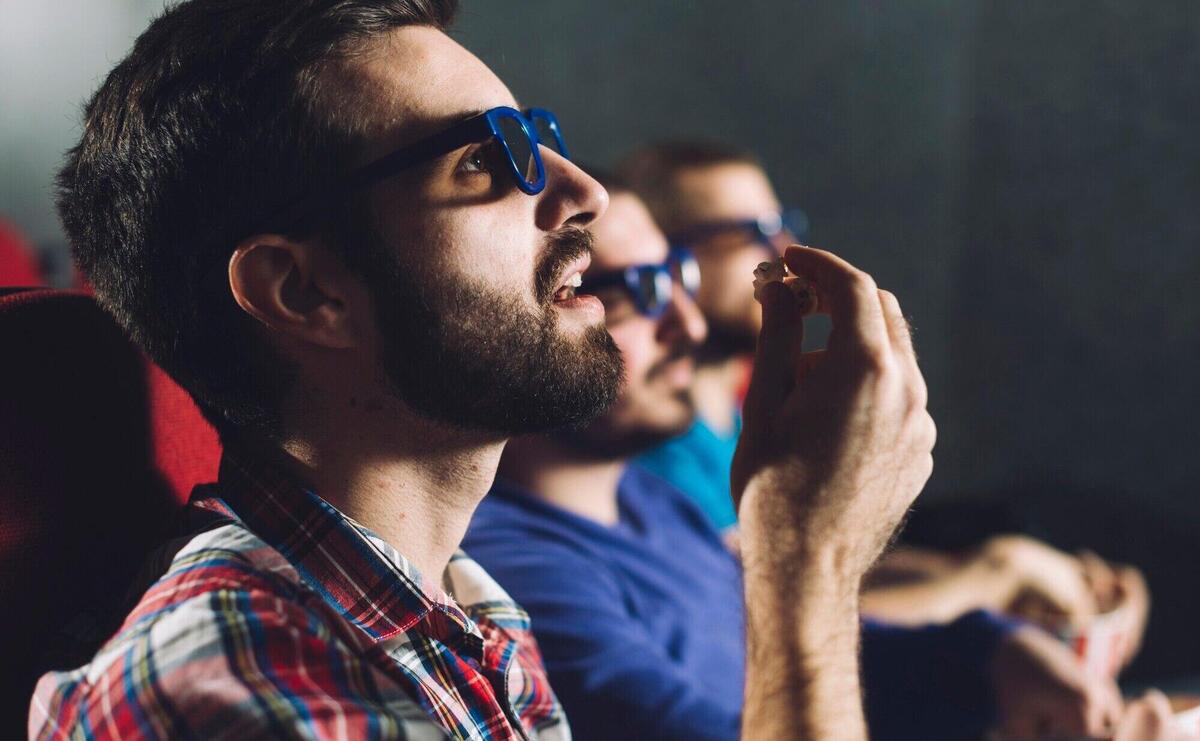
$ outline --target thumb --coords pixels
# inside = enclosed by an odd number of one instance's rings
[[[803,336],[803,322],[802,307],[792,291],[779,281],[762,285],[759,291],[763,314],[762,328],[759,335],[753,370],[744,405],[744,429],[760,426],[755,432],[762,432],[761,426],[767,423],[773,411],[781,405],[795,383],[796,361]]]

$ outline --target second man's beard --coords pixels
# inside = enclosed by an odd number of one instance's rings
[[[704,365],[718,363],[738,357],[752,354],[756,351],[757,338],[756,334],[742,325],[724,324],[717,320],[708,318],[708,335],[695,354],[698,363]]]
[[[676,424],[655,426],[618,421],[606,415],[582,429],[566,429],[552,435],[559,442],[575,451],[580,457],[598,461],[613,461],[633,458],[687,432],[695,420],[695,408],[688,390],[679,390],[671,401],[679,404],[683,412]]]

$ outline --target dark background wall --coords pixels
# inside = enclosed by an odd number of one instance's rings
[[[1040,2],[1036,0],[830,0],[819,2],[464,0],[456,36],[500,73],[521,100],[558,111],[576,158],[606,164],[645,139],[681,136],[731,139],[753,147],[764,157],[785,201],[806,208],[812,219],[811,243],[843,253],[899,295],[914,323],[940,434],[936,472],[917,510],[942,502],[1001,501],[1031,529],[1065,547],[1087,547],[1146,568],[1157,598],[1150,640],[1133,676],[1200,674],[1200,647],[1190,633],[1200,606],[1199,548],[1191,530],[1200,522],[1200,465],[1193,419],[1200,409],[1195,377],[1200,369],[1200,255],[1200,128],[1200,6],[1192,0]],[[22,63],[0,71],[0,210],[29,228],[53,259],[62,255],[48,202],[49,172],[75,132],[76,105],[132,42],[154,2],[0,0],[0,18],[16,13],[23,25],[2,38]],[[86,33],[58,16],[76,5],[96,21]],[[48,100],[43,119],[28,115],[28,105]],[[14,114],[14,94],[27,111]]]

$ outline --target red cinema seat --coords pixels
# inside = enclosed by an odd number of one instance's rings
[[[131,584],[149,552],[167,536],[183,498],[195,482],[214,479],[219,449],[215,435],[184,393],[135,348],[107,313],[85,293],[38,289],[0,294],[0,343],[6,359],[0,365],[0,606],[0,680],[0,738],[23,737],[28,703],[36,677],[49,669],[74,667],[84,663],[119,624]]]
[[[46,283],[32,245],[18,232],[14,226],[0,219],[0,286],[41,286]]]
[[[179,386],[161,368],[145,358],[150,412],[150,432],[154,465],[178,502],[184,504],[197,484],[211,482],[216,480],[222,448],[216,431],[203,416],[189,394]]]

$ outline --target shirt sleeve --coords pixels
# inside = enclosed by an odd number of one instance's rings
[[[862,636],[864,703],[872,738],[881,741],[921,738],[977,738],[995,724],[996,716],[990,667],[996,646],[1021,623],[983,611],[974,611],[951,623],[914,628],[896,626],[872,620],[864,621]]]
[[[585,554],[565,546],[540,541],[534,553],[505,546],[503,541],[489,543],[482,537],[468,553],[485,564],[491,574],[531,615],[533,632],[542,653],[554,691],[564,707],[575,740],[594,741],[624,738],[651,738],[666,741],[733,741],[739,737],[741,696],[723,698],[704,686],[702,679],[691,675],[674,662],[661,642],[653,638],[626,607],[626,601],[613,578]],[[555,564],[553,569],[544,568],[549,559]],[[503,548],[503,555],[492,549]]]
[[[353,655],[310,610],[268,591],[224,591],[210,592],[175,606],[170,613],[129,629],[104,648],[91,665],[75,671],[50,673],[40,680],[32,703],[29,730],[30,739],[100,738],[147,739],[201,738],[224,739],[444,739],[445,734],[401,688]]]

